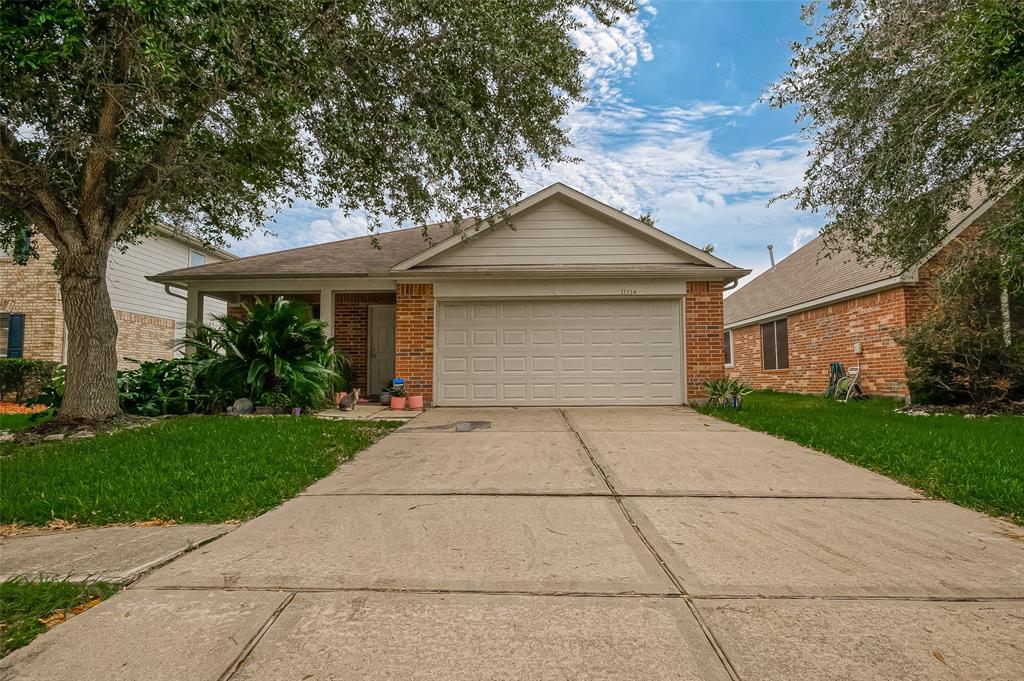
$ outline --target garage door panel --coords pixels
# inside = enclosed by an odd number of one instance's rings
[[[459,329],[444,329],[441,333],[443,344],[450,347],[463,346],[468,345],[469,336],[467,331]]]
[[[446,357],[442,359],[442,367],[444,372],[451,375],[458,374],[466,374],[468,363],[466,357]]]
[[[563,372],[572,373],[585,372],[587,362],[585,357],[581,356],[566,356],[561,358],[561,369]]]
[[[491,383],[472,383],[470,386],[470,391],[474,400],[485,401],[492,401],[496,399],[498,393],[497,390],[497,384]]]
[[[439,303],[438,392],[440,405],[463,405],[646,404],[679,404],[682,400],[682,377],[681,306],[679,301],[634,299],[610,300],[443,302]]]
[[[555,330],[548,329],[546,330],[532,330],[529,334],[531,345],[545,345],[550,346],[555,344],[556,333]]]
[[[536,401],[544,401],[555,400],[557,396],[556,388],[554,384],[546,383],[535,383],[530,386],[533,400]]]
[[[527,335],[525,330],[521,329],[505,329],[502,333],[502,343],[505,347],[516,346],[521,346],[526,344],[526,339]]]
[[[586,344],[587,336],[585,329],[564,329],[562,332],[562,344],[569,346],[582,346]]]
[[[445,384],[441,392],[445,401],[450,401],[454,402],[464,400],[468,398],[468,386],[465,384],[451,383],[453,384]]]
[[[524,383],[502,383],[502,395],[504,399],[518,401],[527,399],[527,385]]]
[[[490,304],[474,304],[471,308],[471,317],[475,320],[492,320],[497,319],[498,313],[496,305]]]
[[[478,374],[481,373],[496,373],[498,365],[498,358],[493,356],[489,357],[484,356],[482,357],[474,357],[472,361],[473,372]]]
[[[521,375],[526,373],[526,357],[512,357],[506,356],[502,358],[502,371],[507,375]]]

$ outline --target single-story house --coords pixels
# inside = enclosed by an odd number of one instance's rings
[[[108,257],[107,285],[118,328],[116,348],[120,368],[136,366],[128,358],[147,360],[171,358],[176,352],[174,341],[184,335],[186,308],[184,296],[146,278],[168,269],[231,260],[237,257],[226,251],[208,246],[188,234],[166,225],[157,225],[150,233],[123,249],[114,248]],[[18,357],[66,362],[66,331],[58,279],[54,268],[56,249],[42,235],[26,233],[38,256],[19,265],[17,254],[0,252],[0,357]],[[212,300],[206,315],[226,313],[225,303]],[[26,243],[21,246],[26,254],[29,250]]]
[[[559,405],[682,404],[702,395],[701,382],[723,376],[722,311],[723,287],[750,273],[562,184],[554,184],[507,209],[498,220],[439,224],[387,232],[369,236],[165,272],[150,279],[187,290],[190,319],[199,319],[209,297],[235,306],[256,296],[281,296],[308,301],[355,368],[357,385],[367,394],[377,394],[394,377],[405,378],[409,391],[436,405]]]
[[[905,361],[897,337],[911,325],[921,320],[933,304],[934,281],[953,249],[961,247],[976,236],[987,220],[1009,205],[1010,198],[990,199],[979,188],[972,194],[968,208],[950,215],[945,239],[916,264],[904,270],[879,261],[862,263],[848,250],[828,251],[819,236],[728,296],[724,304],[726,366],[731,376],[759,388],[802,393],[822,393],[828,386],[830,363],[839,361],[846,368],[861,363],[863,388],[867,394],[908,397]]]

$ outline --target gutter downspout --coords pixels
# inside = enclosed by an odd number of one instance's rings
[[[188,298],[185,296],[175,293],[170,290],[172,284],[165,284],[164,287],[165,293],[170,296],[176,298],[183,300],[187,302]]]

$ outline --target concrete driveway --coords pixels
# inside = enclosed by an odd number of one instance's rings
[[[710,419],[684,408],[593,408],[585,409],[435,409],[411,422],[284,505],[145,577],[126,592],[73,619],[0,663],[0,677],[15,679],[222,679],[272,681],[347,679],[528,679],[749,680],[1020,679],[1024,668],[1024,533],[1019,528],[918,494],[888,479],[780,440]]]

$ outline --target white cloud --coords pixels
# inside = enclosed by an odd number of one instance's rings
[[[797,230],[792,236],[790,240],[791,252],[798,250],[805,243],[816,236],[819,230],[813,228],[805,227]]]
[[[795,133],[743,148],[724,148],[717,135],[730,126],[749,121],[760,110],[758,102],[694,102],[673,106],[642,106],[624,97],[616,87],[643,63],[656,58],[645,28],[656,12],[645,0],[640,11],[606,27],[584,13],[579,15],[581,26],[573,33],[578,45],[588,54],[583,70],[591,89],[591,101],[574,109],[562,123],[574,146],[567,153],[582,160],[578,163],[562,163],[528,172],[521,179],[524,192],[530,193],[559,180],[634,215],[651,211],[659,227],[695,245],[716,244],[715,255],[758,273],[768,268],[767,243],[789,243],[795,248],[818,231],[822,218],[795,210],[792,201],[767,205],[769,199],[799,184],[806,164],[806,146]],[[282,237],[253,236],[236,250],[247,254],[367,234],[365,218],[298,205],[283,214],[274,227]]]
[[[640,61],[650,61],[655,56],[646,35],[647,15],[653,16],[657,13],[647,0],[642,0],[636,13],[622,16],[614,23],[607,26],[596,20],[592,14],[582,8],[576,9],[575,16],[580,26],[570,34],[579,48],[586,53],[587,58],[582,68],[583,76],[590,85],[595,99],[616,95],[615,83],[628,76]]]

